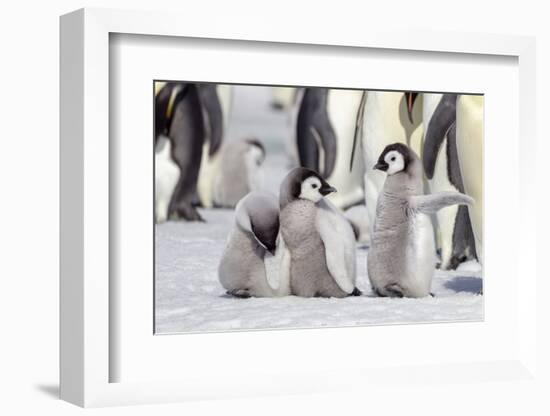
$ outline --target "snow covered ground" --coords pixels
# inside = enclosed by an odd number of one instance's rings
[[[373,297],[367,277],[367,248],[358,248],[357,264],[358,276],[357,287],[363,291],[363,296],[342,299],[304,298],[295,297],[238,299],[227,296],[217,277],[217,269],[228,233],[233,224],[234,214],[232,210],[199,210],[207,223],[170,222],[156,225],[155,266],[155,333],[173,333],[256,329],[324,327],[453,321],[474,321],[483,319],[483,296],[479,295],[482,285],[480,265],[473,262],[462,265],[458,271],[437,271],[432,287],[435,298],[413,299],[394,299]],[[267,157],[264,164],[266,181],[264,188],[276,194],[280,183],[289,167],[284,152],[284,144],[289,134],[288,120],[285,114],[272,111],[269,106],[270,92],[269,88],[249,87],[237,87],[235,93],[227,140],[238,140],[248,137],[258,137],[267,148]],[[268,262],[268,277],[277,276],[277,263],[271,258]]]
[[[435,298],[413,299],[394,299],[373,297],[367,277],[366,248],[358,248],[358,288],[364,292],[363,296],[342,299],[304,298],[295,297],[238,299],[227,296],[217,277],[217,266],[222,253],[228,231],[232,225],[233,210],[200,210],[207,223],[167,222],[156,227],[156,333],[166,333],[281,328],[327,327],[361,325],[454,321],[474,321],[483,319],[483,296],[478,295],[482,285],[480,266],[473,262],[462,265],[458,271],[437,271],[432,288]],[[268,265],[268,274],[275,275],[276,263],[272,260]]]

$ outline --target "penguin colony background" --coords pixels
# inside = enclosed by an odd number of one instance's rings
[[[293,88],[155,81],[154,136],[155,182],[155,332],[160,333],[451,321],[483,320],[482,267],[483,262],[482,205],[483,95],[468,95],[310,88]]]

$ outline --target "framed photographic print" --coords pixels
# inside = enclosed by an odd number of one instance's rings
[[[212,83],[155,81],[155,206],[155,334],[256,329],[275,329],[421,322],[478,321],[483,319],[482,275],[481,271],[483,96],[472,94],[447,94],[313,87],[282,87]],[[395,211],[394,203],[376,206],[380,194],[390,195],[405,203],[412,194],[408,187],[418,183],[415,197],[424,194],[424,179],[441,210],[430,208],[427,214]],[[472,223],[464,197],[465,183],[477,198],[470,211],[476,219]],[[335,213],[333,219],[322,217],[328,207]],[[295,188],[301,191],[282,201]],[[377,253],[378,246],[389,245],[388,249]],[[438,266],[435,262],[438,246],[440,254]],[[435,228],[428,214],[435,214]],[[410,179],[414,169],[418,169],[417,177]]]
[[[535,202],[523,196],[529,192],[527,147],[533,142],[534,42],[531,38],[466,34],[387,33],[373,28],[326,37],[319,27],[303,38],[298,31],[252,26],[235,35],[227,25],[181,24],[174,14],[85,9],[61,17],[61,397],[82,406],[163,402],[204,398],[318,392],[378,386],[398,377],[405,384],[441,381],[523,380],[532,376],[535,342],[533,293],[518,288],[519,271],[532,270],[525,278],[535,284],[533,218],[522,214]],[[500,235],[507,216],[518,214],[522,226],[506,228],[506,234],[522,243],[511,253]]]

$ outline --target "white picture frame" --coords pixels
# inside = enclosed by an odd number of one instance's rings
[[[513,324],[501,331],[511,344],[491,360],[483,356],[469,361],[443,362],[408,361],[408,367],[397,361],[394,367],[386,363],[380,367],[369,365],[352,367],[345,359],[341,365],[331,364],[324,368],[282,368],[277,372],[263,370],[248,378],[220,373],[214,382],[215,368],[202,372],[197,367],[192,374],[161,379],[154,377],[147,381],[112,381],[111,367],[120,359],[111,347],[113,329],[109,324],[114,308],[109,277],[112,265],[109,250],[110,227],[109,202],[110,169],[113,162],[109,157],[109,34],[122,34],[235,41],[278,43],[283,50],[289,44],[316,47],[329,44],[332,50],[351,47],[380,50],[504,56],[517,59],[519,91],[517,148],[518,189],[513,190],[519,202],[512,208],[519,213],[534,212],[536,201],[530,197],[534,184],[529,178],[530,155],[535,145],[535,42],[533,38],[502,35],[455,33],[387,32],[371,28],[327,34],[321,27],[314,26],[306,32],[290,29],[283,32],[271,25],[242,27],[237,34],[229,21],[208,25],[201,19],[187,19],[182,26],[179,14],[95,9],[83,9],[61,17],[61,282],[61,390],[61,398],[83,407],[193,400],[199,398],[244,397],[258,395],[321,392],[386,384],[398,376],[402,383],[422,383],[457,380],[476,383],[486,380],[522,381],[536,377],[536,294],[535,242],[536,218],[532,215],[521,215],[517,235],[520,242],[515,259],[523,272],[523,289],[514,293]],[[349,337],[364,336],[350,328],[311,330],[306,333],[295,332],[287,337],[314,338],[321,344],[345,330]],[[286,337],[284,330],[266,334],[241,334],[233,343],[266,343]],[[486,292],[495,294],[501,282],[488,278]],[[410,327],[402,327],[409,337],[417,333],[435,331]],[[230,334],[210,334],[210,339],[217,344]],[[447,336],[454,331],[453,326],[441,326],[436,329]],[[371,328],[368,334],[377,336],[384,333],[384,328]],[[486,328],[481,324],[470,329],[481,334]],[[490,322],[492,312],[489,308],[486,312]]]

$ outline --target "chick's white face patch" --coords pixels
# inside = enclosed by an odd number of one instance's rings
[[[387,174],[392,175],[399,172],[403,170],[405,166],[405,163],[403,155],[397,151],[393,150],[386,154],[384,160],[388,165]]]
[[[252,144],[247,152],[247,158],[251,164],[256,164],[254,165],[260,166],[264,161],[264,154],[262,150],[257,146],[253,145]]]
[[[304,180],[301,185],[301,191],[299,197],[300,198],[309,200],[315,203],[319,201],[324,196],[320,192],[321,185],[321,181],[317,177],[311,176]]]

